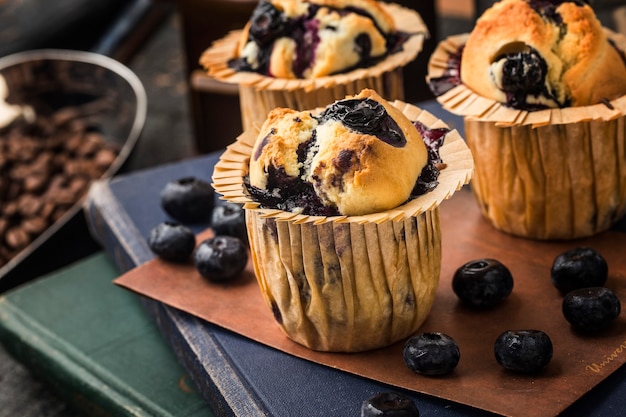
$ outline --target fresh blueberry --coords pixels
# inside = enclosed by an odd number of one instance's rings
[[[245,268],[248,258],[246,245],[239,239],[235,237],[224,235],[219,235],[205,240],[198,245],[194,255],[194,264],[199,273],[204,277],[212,281],[228,281],[238,276]]]
[[[455,271],[452,282],[452,287],[454,292],[462,302],[474,307],[485,308],[493,307],[504,300],[511,294],[513,287],[513,278],[508,268],[500,262],[494,259],[485,258],[470,261],[463,265]]]
[[[553,284],[562,294],[566,294],[575,289],[591,287],[598,287],[603,286],[608,277],[608,266],[606,261],[599,252],[589,247],[579,247],[567,251],[561,254],[556,257],[551,268],[551,280]]]
[[[215,235],[227,235],[240,238],[242,241],[247,242],[247,230],[245,220],[245,212],[242,206],[239,204],[228,202],[227,203],[218,205],[213,209],[211,220],[211,227]]]
[[[576,329],[585,332],[592,332],[601,330],[605,328],[614,320],[618,317],[621,311],[621,304],[614,292],[607,288],[603,287],[591,287],[578,289],[571,291],[564,297],[562,305],[562,312],[567,321]]]
[[[163,222],[151,229],[148,239],[149,246],[153,253],[165,260],[175,262],[184,262],[188,260],[193,252],[196,242],[194,233],[187,227],[180,224],[169,222]]]
[[[414,402],[409,398],[399,393],[391,392],[383,392],[375,395],[364,401],[361,408],[361,417],[419,417],[420,415],[419,411]]]
[[[410,337],[405,344],[403,351],[403,356],[405,364],[412,370],[417,373],[430,376],[443,375],[452,371],[457,365],[460,359],[460,352],[457,344],[451,337],[445,334],[437,332],[427,332]]]
[[[197,178],[189,176],[168,182],[162,190],[160,194],[161,205],[165,212],[178,221],[184,223],[195,223],[209,220],[215,203],[214,196],[214,191],[212,187],[209,183]]]
[[[522,373],[535,373],[545,368],[552,359],[553,351],[553,346],[550,338],[545,332],[538,330],[520,330],[516,331],[508,330],[501,334],[497,339],[494,345],[494,351],[497,362],[504,368],[510,371]]]

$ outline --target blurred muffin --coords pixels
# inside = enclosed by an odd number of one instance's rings
[[[244,130],[254,123],[261,124],[273,108],[282,107],[303,110],[325,106],[329,102],[357,93],[364,88],[373,88],[384,97],[401,99],[403,95],[402,67],[416,58],[429,32],[417,12],[394,4],[380,3],[374,0],[261,0],[243,30],[233,32],[215,43],[201,55],[200,63],[212,77],[220,81],[238,84],[239,88]]]
[[[315,112],[300,112],[284,109],[274,111],[260,130],[255,128],[245,132],[223,154],[213,173],[214,188],[228,200],[244,204],[254,267],[264,299],[284,333],[294,341],[314,350],[356,352],[387,346],[414,333],[430,313],[438,283],[441,264],[441,238],[439,224],[439,205],[470,180],[472,172],[472,157],[462,138],[431,115],[403,102],[388,103],[373,91],[365,90],[361,94],[345,98]],[[378,114],[369,120],[381,122],[367,133],[353,120],[361,120],[363,107]],[[431,187],[419,187],[421,176],[434,164],[441,170]],[[387,197],[377,184],[367,199],[360,185],[391,180]],[[349,191],[357,201],[357,214],[349,215],[353,204],[342,204]],[[353,152],[363,152],[363,167],[359,158],[345,157]],[[272,205],[285,199],[293,201],[282,208]],[[361,168],[365,179],[362,184],[358,178]],[[389,173],[395,174],[400,180],[390,179]]]
[[[396,32],[394,20],[379,4],[371,0],[344,0],[340,1],[318,0],[307,1],[297,0],[265,0],[260,2],[243,31],[238,52],[238,58],[231,63],[238,71],[253,71],[276,78],[316,78],[342,72],[359,67],[366,67],[400,47],[403,41],[403,34]]]
[[[483,213],[497,229],[520,236],[541,239],[571,239],[593,235],[609,228],[626,213],[626,163],[623,139],[626,134],[626,58],[626,38],[602,27],[590,6],[579,1],[543,2],[520,0],[503,0],[495,4],[480,17],[471,33],[454,36],[440,43],[430,60],[428,82],[445,109],[465,117],[465,137],[475,158],[476,172],[471,186]]]

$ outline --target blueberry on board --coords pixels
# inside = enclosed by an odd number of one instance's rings
[[[213,210],[211,220],[211,227],[215,235],[227,235],[240,238],[242,241],[247,242],[247,230],[245,220],[245,212],[242,206],[239,204],[227,202],[228,203],[217,205]]]
[[[457,343],[449,336],[445,334],[437,332],[428,332],[416,335],[408,339],[403,349],[403,358],[406,365],[415,372],[420,374],[432,376],[443,375],[451,372],[457,366],[460,359],[460,352]]]
[[[211,185],[207,182],[192,176],[188,176],[171,181],[165,185],[160,194],[161,205],[165,212],[178,221],[184,223],[195,223],[209,220],[215,203],[214,196],[214,191]]]
[[[608,266],[606,261],[599,252],[589,247],[579,247],[567,251],[561,254],[556,257],[551,268],[551,280],[553,284],[562,294],[566,294],[575,289],[590,287],[598,287],[603,286],[608,277]]]
[[[545,332],[538,330],[531,329],[529,330],[508,330],[502,333],[496,340],[494,346],[494,352],[497,362],[504,368],[510,371],[529,374],[537,372],[545,368],[552,359],[553,351],[553,346],[550,338]]]
[[[399,393],[391,392],[381,392],[362,402],[361,417],[419,417],[420,415],[418,408],[411,399]]]
[[[508,297],[511,293],[513,288],[513,278],[508,268],[496,259],[485,258],[470,261],[458,268],[455,272],[452,282],[452,287],[454,292],[461,301],[473,307],[486,308],[492,307],[498,304]]]
[[[191,229],[181,224],[169,222],[163,222],[151,229],[148,239],[148,244],[153,253],[162,259],[173,262],[184,262],[188,260],[193,252],[196,243],[195,236]]]
[[[198,245],[194,254],[194,264],[196,269],[203,277],[213,281],[227,281],[236,278],[245,268],[248,258],[246,245],[238,238],[225,235],[219,235],[205,240]]]
[[[620,301],[613,291],[604,287],[591,287],[578,289],[571,291],[564,297],[562,305],[562,312],[567,321],[576,329],[585,332],[593,332],[601,330],[607,327],[614,320],[618,317],[621,311],[621,305]]]

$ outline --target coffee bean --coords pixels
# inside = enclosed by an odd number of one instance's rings
[[[115,160],[119,151],[118,147],[107,142],[94,121],[95,114],[110,105],[109,100],[103,99],[82,105],[62,108],[49,115],[39,114],[34,121],[18,119],[9,125],[0,128],[0,266],[2,266],[62,216],[85,195],[92,181],[101,177]]]
[[[38,214],[43,204],[42,200],[32,194],[22,194],[17,201],[17,209],[20,215],[24,217],[30,217],[34,216]]]
[[[29,244],[31,239],[26,231],[19,226],[15,226],[7,231],[5,236],[5,240],[9,248],[16,250],[19,250],[24,248]]]
[[[46,230],[51,224],[51,223],[42,217],[33,217],[26,219],[21,223],[21,227],[30,235],[38,236]]]

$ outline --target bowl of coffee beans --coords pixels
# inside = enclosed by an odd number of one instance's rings
[[[130,154],[144,126],[147,108],[147,100],[144,88],[137,76],[124,65],[103,55],[81,51],[47,49],[22,52],[0,58],[0,281],[32,252],[77,215],[81,214],[82,202],[92,182],[110,177],[120,170]]]

